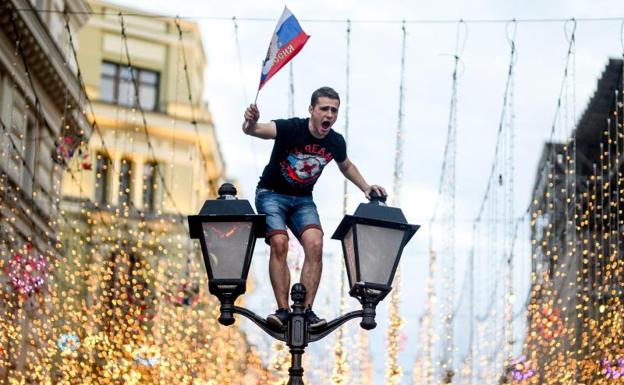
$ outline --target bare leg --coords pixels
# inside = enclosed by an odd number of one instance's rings
[[[308,228],[301,236],[302,247],[304,248],[305,256],[300,279],[301,283],[305,286],[307,292],[304,304],[306,308],[313,304],[320,280],[322,271],[322,250],[323,242],[321,230],[314,228]]]
[[[290,273],[287,263],[288,243],[288,239],[287,235],[281,234],[276,234],[270,237],[270,249],[269,272],[270,278],[278,308],[289,309],[289,304],[288,299],[290,283]]]

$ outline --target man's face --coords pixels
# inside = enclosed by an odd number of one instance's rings
[[[311,106],[309,107],[311,127],[310,128],[312,134],[317,137],[323,137],[327,135],[337,119],[340,102],[336,99],[332,99],[327,97],[319,97],[315,106]]]

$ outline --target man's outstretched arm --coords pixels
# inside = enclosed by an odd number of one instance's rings
[[[260,116],[259,110],[255,104],[251,104],[245,111],[244,116],[244,121],[242,125],[242,129],[245,134],[254,136],[259,138],[266,139],[273,139],[276,137],[277,131],[275,122],[271,121],[267,123],[257,123]]]
[[[337,162],[338,166],[340,170],[346,178],[354,184],[362,191],[363,191],[367,199],[370,199],[370,193],[375,190],[379,195],[388,196],[384,188],[378,185],[369,185],[360,173],[357,167],[348,159],[348,158],[341,162]]]

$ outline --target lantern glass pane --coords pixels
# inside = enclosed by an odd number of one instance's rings
[[[357,274],[355,256],[355,248],[353,236],[353,227],[351,227],[344,237],[343,240],[344,251],[346,258],[347,271],[350,285],[352,286],[357,280]]]
[[[202,222],[204,238],[205,238],[210,266],[214,279],[238,279],[242,278],[243,270],[252,226],[251,222]]]
[[[361,275],[360,280],[365,282],[391,285],[390,276],[402,242],[404,234],[404,230],[393,229],[361,224],[357,224],[357,236],[360,271]]]

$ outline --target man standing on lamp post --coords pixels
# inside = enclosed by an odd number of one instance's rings
[[[311,328],[323,327],[327,322],[315,314],[312,307],[321,277],[323,233],[317,209],[312,197],[313,187],[325,166],[334,158],[342,174],[360,189],[369,200],[372,190],[383,196],[387,195],[383,187],[367,183],[357,168],[347,157],[345,139],[331,128],[337,119],[340,102],[338,93],[330,87],[321,87],[312,94],[309,108],[310,118],[274,119],[267,123],[258,123],[260,115],[257,105],[251,104],[244,113],[243,133],[260,138],[275,140],[270,159],[261,176],[257,186],[255,202],[258,213],[266,215],[267,232],[265,241],[270,245],[269,273],[278,309],[267,317],[267,321],[275,327],[282,327],[288,321],[289,309],[288,295],[290,286],[290,272],[287,264],[288,242],[287,227],[297,237],[303,247],[305,255],[300,280],[307,290],[305,301],[305,316]]]

